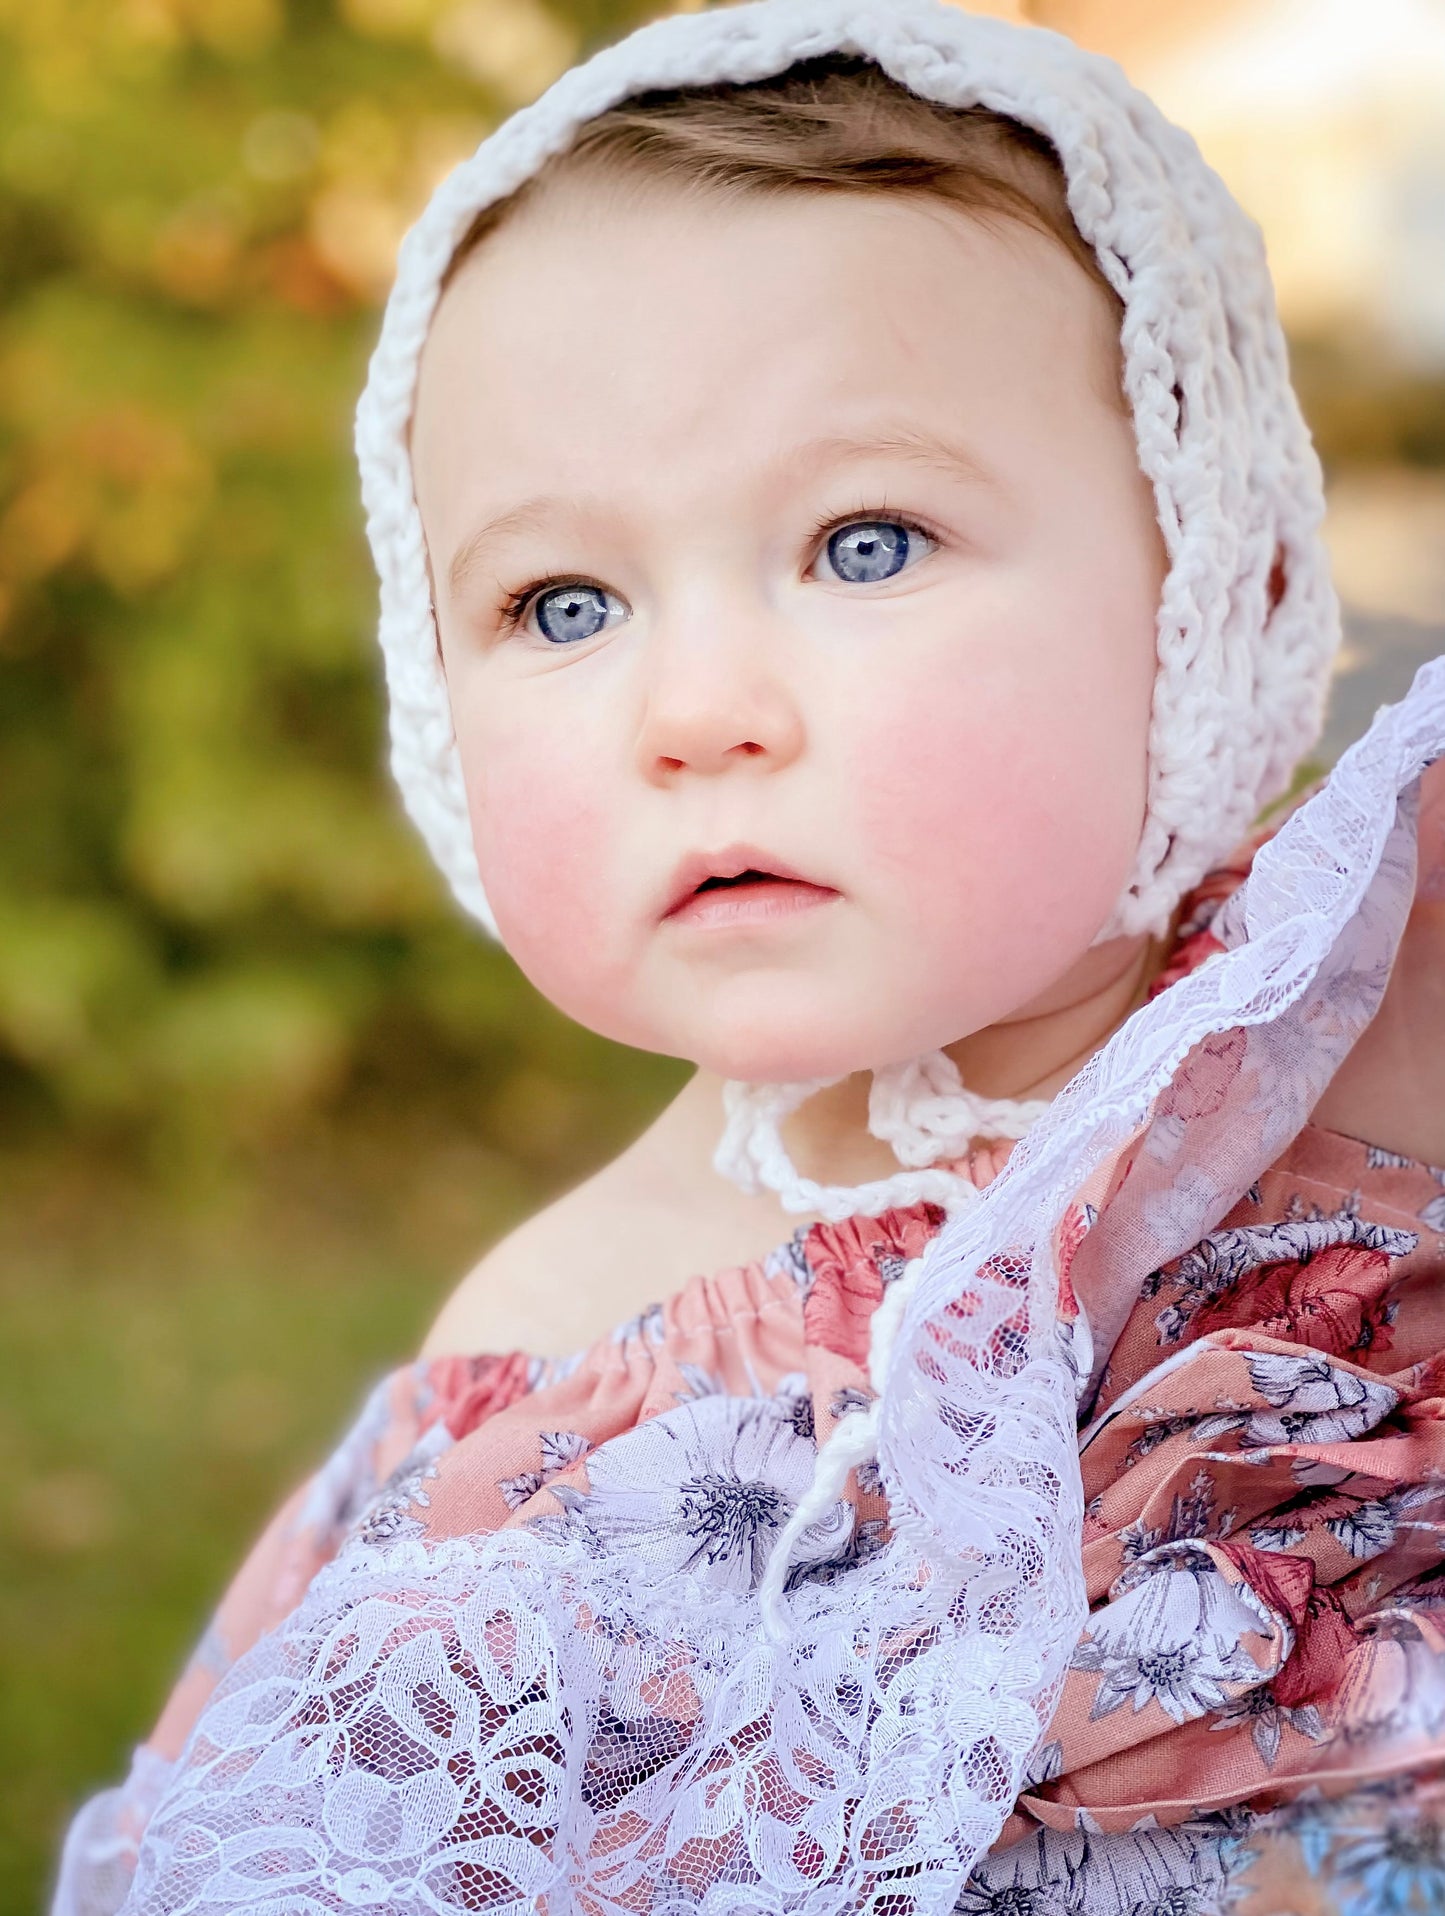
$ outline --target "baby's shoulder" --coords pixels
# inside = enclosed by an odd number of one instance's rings
[[[445,1304],[422,1348],[423,1357],[518,1350],[538,1355],[568,1355],[604,1337],[618,1325],[680,1291],[691,1279],[766,1258],[798,1225],[769,1193],[745,1195],[713,1170],[710,1149],[699,1148],[688,1115],[674,1107],[614,1161],[516,1228],[481,1259]]]
[[[658,1242],[663,1221],[649,1216],[646,1199],[615,1163],[544,1207],[501,1239],[466,1275],[448,1299],[422,1345],[421,1356],[518,1350],[540,1355],[564,1355],[581,1348],[643,1306],[632,1301],[639,1287],[646,1289],[646,1260],[639,1249]]]

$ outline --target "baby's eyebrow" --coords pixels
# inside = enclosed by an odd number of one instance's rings
[[[874,432],[823,435],[781,450],[768,462],[774,471],[794,476],[829,462],[875,458],[902,459],[974,484],[1005,491],[1001,475],[962,443],[911,425]],[[469,581],[487,547],[503,537],[535,531],[560,518],[580,519],[605,512],[607,502],[589,497],[538,494],[525,499],[474,528],[454,552],[447,573],[448,591],[454,601]]]
[[[469,581],[487,547],[501,538],[537,530],[561,517],[577,518],[592,509],[600,509],[600,502],[556,495],[534,495],[474,528],[456,549],[448,567],[447,580],[449,594],[454,600]]]
[[[973,483],[1001,490],[1004,484],[1001,474],[963,443],[922,428],[909,426],[864,433],[823,435],[788,450],[782,463],[795,468],[833,460],[887,457],[903,459]]]

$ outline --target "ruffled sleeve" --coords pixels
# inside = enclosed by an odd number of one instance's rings
[[[245,1652],[291,1613],[319,1569],[333,1558],[349,1530],[384,1493],[389,1479],[427,1442],[430,1431],[445,1431],[443,1386],[459,1381],[435,1376],[433,1368],[417,1362],[389,1373],[369,1393],[360,1412],[333,1454],[285,1500],[253,1546],[184,1668],[150,1736],[134,1750],[126,1780],[91,1797],[75,1816],[64,1842],[52,1916],[109,1916],[125,1902],[144,1831],[191,1731],[221,1678]]]

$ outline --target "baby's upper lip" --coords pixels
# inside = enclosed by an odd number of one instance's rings
[[[835,889],[810,878],[774,854],[749,844],[734,844],[717,851],[689,853],[674,871],[659,917],[667,918],[690,899],[704,882],[711,878],[732,879],[750,871],[775,879],[813,886],[821,891]]]

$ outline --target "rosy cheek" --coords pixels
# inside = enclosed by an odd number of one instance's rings
[[[977,673],[963,684],[936,672],[912,687],[896,684],[869,702],[869,725],[850,739],[848,789],[855,794],[860,870],[877,872],[889,918],[922,961],[926,951],[953,968],[960,953],[991,952],[990,970],[1026,972],[1071,932],[1087,939],[1123,881],[1137,832],[1108,791],[1109,769],[1094,747],[1100,733],[1077,715],[1077,700],[1030,697],[1005,672],[992,682]]]
[[[523,745],[496,734],[463,753],[472,826],[482,880],[505,943],[524,970],[544,989],[563,991],[562,980],[550,988],[545,973],[564,972],[604,934],[607,875],[605,853],[608,835],[596,783],[578,752],[564,750],[553,736],[532,733]]]
[[[851,739],[845,789],[856,794],[858,839],[865,852],[864,869],[874,868],[890,889],[897,887],[903,907],[926,890],[937,905],[940,881],[952,870],[962,879],[1003,826],[1010,743],[997,726],[981,723],[977,701],[948,686],[934,683],[915,687],[894,686],[868,702],[869,724]]]

